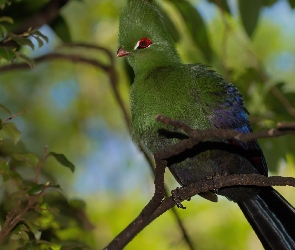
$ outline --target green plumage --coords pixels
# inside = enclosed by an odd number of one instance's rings
[[[117,57],[126,56],[135,74],[135,79],[130,92],[132,120],[131,125],[132,138],[138,143],[143,144],[146,148],[152,154],[187,137],[180,131],[171,131],[171,127],[167,126],[155,121],[155,116],[161,114],[173,119],[181,120],[193,128],[203,129],[212,128],[234,129],[248,134],[251,130],[242,98],[235,86],[227,82],[215,72],[200,64],[188,65],[182,63],[173,44],[173,40],[167,30],[159,12],[154,6],[143,0],[130,0],[128,5],[122,11],[120,19],[119,38],[120,48],[117,53]],[[256,173],[267,175],[267,166],[262,151],[256,141],[245,143],[234,140],[216,139],[205,141],[168,160],[168,167],[178,182],[182,185],[187,185],[196,181],[217,175]],[[256,187],[231,187],[221,189],[217,192],[238,203],[244,214],[257,234],[266,249],[295,249],[295,231],[293,227],[295,220],[295,212],[293,207],[271,187],[264,188]]]
[[[176,143],[182,136],[179,132],[174,139],[166,136],[160,131],[172,129],[156,121],[154,117],[158,114],[183,121],[194,128],[203,129],[215,127],[209,119],[211,112],[224,104],[231,94],[227,92],[228,83],[221,78],[218,74],[201,65],[186,65],[182,63],[176,51],[172,40],[165,27],[160,14],[155,8],[144,1],[130,1],[130,3],[121,13],[119,41],[124,51],[130,52],[127,58],[135,73],[135,79],[130,92],[132,118],[131,131],[133,139],[139,143],[143,143],[151,154],[162,148]],[[189,159],[169,168],[176,178],[182,185],[186,185],[199,179],[207,177],[218,173],[220,160],[212,161],[212,157],[219,158],[225,154],[217,150],[213,152],[204,152],[192,161]],[[153,42],[150,47],[143,49],[134,49],[136,43],[142,38],[148,38]],[[254,172],[248,161],[243,160],[249,169],[243,172]],[[233,158],[230,152],[228,158]]]

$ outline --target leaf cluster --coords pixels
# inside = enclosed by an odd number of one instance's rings
[[[12,249],[90,249],[84,242],[83,235],[93,228],[86,215],[84,201],[75,199],[68,200],[63,193],[60,185],[56,183],[54,174],[50,171],[52,163],[48,164],[47,159],[54,158],[58,163],[67,168],[73,173],[75,169],[75,165],[68,160],[64,154],[53,152],[47,152],[47,147],[44,148],[43,154],[39,157],[34,153],[27,150],[25,141],[21,140],[21,132],[11,120],[25,113],[25,110],[15,115],[11,115],[10,110],[0,103],[0,109],[10,116],[4,119],[0,118],[0,174],[2,178],[1,189],[0,216],[0,242],[1,248]],[[12,63],[17,59],[21,59],[32,67],[36,64],[33,59],[21,52],[23,45],[35,50],[36,43],[39,48],[48,42],[48,38],[41,32],[37,29],[29,28],[25,31],[21,33],[14,33],[9,24],[14,25],[14,19],[9,16],[3,15],[0,19],[0,60]],[[0,8],[2,9],[10,5],[13,1],[0,1]],[[54,25],[60,25],[60,21],[57,19]],[[21,5],[23,1],[19,1],[16,3]]]
[[[0,245],[6,249],[46,249],[50,248],[55,249],[88,249],[90,248],[80,241],[84,230],[91,230],[93,227],[86,217],[85,210],[85,203],[81,200],[69,200],[62,194],[60,185],[55,183],[54,176],[49,172],[50,166],[45,164],[47,158],[52,157],[63,166],[70,169],[73,173],[75,167],[64,155],[53,152],[47,153],[47,146],[44,150],[43,154],[40,158],[35,154],[25,149],[24,145],[20,141],[21,133],[11,120],[24,112],[21,113],[0,121],[1,126],[0,131],[0,173],[2,177],[2,197],[0,207],[0,223],[1,227],[0,236]],[[75,229],[76,233],[70,232],[69,228]],[[2,109],[9,112],[9,110],[2,105]]]

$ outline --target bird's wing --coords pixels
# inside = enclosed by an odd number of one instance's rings
[[[244,106],[244,103],[241,95],[237,88],[232,84],[227,82],[219,75],[214,71],[207,68],[201,65],[193,65],[192,68],[195,76],[197,88],[198,102],[201,102],[204,112],[207,118],[214,127],[222,129],[234,129],[242,133],[248,133],[252,132],[249,121],[247,116],[248,112]],[[261,174],[267,175],[268,171],[266,162],[262,151],[257,141],[243,142],[231,139],[227,141],[237,147],[241,148],[247,152],[247,157]]]

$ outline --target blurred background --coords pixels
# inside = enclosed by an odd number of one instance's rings
[[[130,139],[126,118],[129,113],[129,90],[133,76],[123,58],[115,58],[117,49],[118,19],[120,10],[127,2],[122,0],[69,0],[56,10],[56,17],[41,26],[39,31],[49,39],[39,48],[38,39],[30,38],[34,46],[18,43],[17,51],[33,59],[52,53],[78,56],[78,60],[48,59],[36,62],[36,66],[26,69],[13,70],[8,67],[0,71],[0,116],[2,120],[10,116],[5,108],[14,114],[26,109],[25,113],[12,120],[22,135],[20,141],[15,145],[8,140],[1,144],[0,157],[13,159],[15,152],[30,152],[41,158],[46,144],[49,152],[64,154],[75,167],[74,173],[50,158],[43,164],[40,182],[49,180],[53,183],[59,184],[62,190],[57,191],[70,206],[84,210],[80,223],[70,218],[62,228],[55,212],[42,226],[52,234],[48,239],[52,244],[39,249],[60,249],[65,243],[75,240],[80,242],[80,249],[102,249],[137,216],[153,194],[153,178],[148,164],[136,145]],[[245,104],[251,115],[250,120],[255,131],[272,128],[280,121],[295,121],[295,31],[295,0],[288,0],[194,0],[160,0],[153,2],[163,10],[179,52],[185,63],[203,63],[211,66],[229,81],[237,85],[244,97]],[[216,205],[197,196],[184,203],[187,209],[177,211],[196,249],[263,249],[259,241],[236,205],[221,197]],[[189,249],[176,222],[174,214],[169,211],[145,228],[125,249]],[[295,176],[295,140],[291,135],[278,138],[260,140],[272,175]],[[0,16],[10,16],[15,22],[0,22],[2,28],[19,35],[26,31],[19,29],[28,19],[41,12],[51,1],[22,0],[18,1],[7,1]],[[13,188],[5,181],[1,181],[1,216],[3,224],[8,207],[7,198]],[[104,70],[89,63],[83,63],[81,58],[91,59],[112,68],[117,76],[116,85],[112,85],[109,74]],[[22,175],[25,180],[30,180],[34,174],[33,168],[18,163],[14,170]],[[279,191],[295,206],[294,188],[280,186]],[[21,249],[22,241],[14,242],[10,239],[3,243],[9,249]],[[169,188],[173,189],[178,186],[168,172],[166,178]],[[6,67],[10,62],[1,51],[1,67]],[[113,64],[105,50],[91,48],[90,45],[99,46],[112,53]],[[63,215],[61,199],[55,202],[59,214]],[[13,63],[21,63],[23,58],[19,57]],[[25,57],[25,63],[32,62]],[[8,41],[1,40],[3,46]]]

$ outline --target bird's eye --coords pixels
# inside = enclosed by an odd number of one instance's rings
[[[148,47],[152,44],[152,41],[150,39],[146,38],[141,38],[143,39],[140,39],[137,43],[134,48],[134,50],[139,49],[144,49]]]

